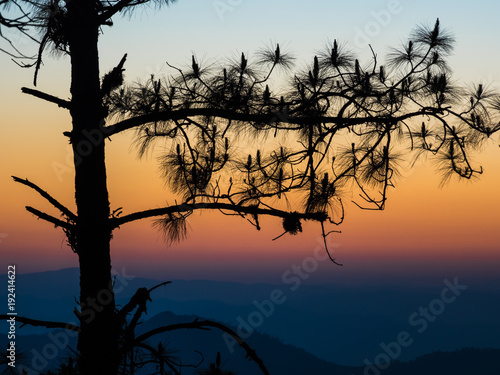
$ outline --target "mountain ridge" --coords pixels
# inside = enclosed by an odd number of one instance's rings
[[[256,332],[246,340],[263,361],[271,375],[301,375],[305,374],[322,375],[442,375],[443,371],[455,375],[498,375],[500,368],[498,361],[500,350],[491,348],[465,348],[455,351],[438,351],[425,354],[407,362],[397,360],[382,364],[375,361],[367,362],[359,366],[344,366],[323,360],[300,348],[287,344],[267,334]],[[243,350],[229,345],[222,332],[214,330],[207,331],[183,330],[175,333],[149,340],[149,345],[157,345],[161,340],[167,349],[177,353],[177,361],[186,364],[192,364],[198,362],[200,358],[198,353],[202,353],[204,359],[203,366],[207,366],[220,352],[224,369],[235,371],[240,375],[250,375],[260,373],[257,365],[246,358]],[[76,348],[76,337],[64,337],[63,330],[51,330],[53,334],[18,336],[18,353],[29,353],[24,362],[29,374],[34,375],[40,372],[57,369],[60,360],[71,354],[71,349],[66,349],[64,344]],[[144,321],[137,333],[140,334],[161,326],[203,320],[205,318],[194,315],[176,315],[168,310]],[[57,357],[48,359],[46,355],[50,345],[56,349]],[[193,375],[196,369],[184,368],[182,374]],[[0,341],[3,348],[7,344],[4,336]]]
[[[484,291],[472,285],[451,304],[446,304],[444,311],[428,324],[424,332],[419,333],[416,326],[411,324],[410,317],[439,297],[444,284],[420,290],[398,286],[394,288],[325,286],[303,284],[293,292],[288,285],[257,283],[253,284],[231,283],[219,281],[195,281],[173,280],[172,284],[156,289],[152,294],[153,303],[148,304],[148,313],[152,316],[167,310],[179,315],[194,315],[202,316],[235,326],[261,313],[258,307],[270,301],[272,291],[281,291],[284,302],[274,304],[272,313],[266,315],[254,329],[280,338],[285,343],[295,345],[324,360],[354,366],[380,353],[380,344],[394,341],[398,334],[403,331],[411,332],[414,341],[412,345],[404,348],[399,359],[406,361],[437,350],[457,350],[464,347],[500,348],[500,326],[497,318],[500,314],[500,292]],[[43,320],[76,321],[73,310],[77,306],[78,290],[78,268],[73,268],[30,274],[19,274],[16,283],[17,298],[16,303],[19,314]],[[144,278],[132,278],[123,270],[119,270],[115,283],[117,304],[123,306],[139,287],[152,287],[161,281]],[[36,333],[44,330],[25,327],[19,332]],[[6,294],[6,290],[0,290],[0,299]]]

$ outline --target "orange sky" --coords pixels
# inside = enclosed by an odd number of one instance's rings
[[[477,157],[485,169],[485,173],[477,182],[462,181],[449,183],[441,188],[431,162],[420,164],[412,171],[406,171],[395,189],[391,190],[386,211],[363,211],[351,204],[347,205],[346,222],[341,226],[342,234],[332,236],[330,240],[338,246],[334,249],[336,258],[348,268],[362,268],[370,261],[374,269],[382,269],[393,262],[417,259],[434,262],[479,260],[498,263],[500,259],[497,242],[498,223],[496,218],[500,208],[500,199],[497,193],[500,182],[500,157],[498,147],[493,141],[486,151]],[[215,277],[221,277],[221,271],[230,278],[230,269],[241,271],[272,274],[312,254],[318,243],[320,227],[312,223],[304,226],[304,233],[271,241],[282,232],[279,219],[262,219],[263,230],[258,232],[241,218],[223,216],[218,213],[194,214],[190,221],[189,239],[167,248],[157,230],[153,228],[149,220],[124,226],[116,232],[113,242],[113,264],[127,267],[139,274],[150,272],[159,275],[167,270],[171,272],[188,269],[186,278],[215,273]],[[0,245],[6,258],[19,263],[21,272],[65,267],[78,265],[76,257],[65,244],[63,233],[47,223],[38,221],[23,209],[26,204],[54,213],[46,202],[28,188],[14,183],[10,178],[12,174],[32,180],[72,208],[72,171],[66,168],[67,142],[61,134],[66,128],[64,112],[50,107],[50,117],[56,121],[37,121],[37,127],[31,126],[29,139],[23,129],[23,122],[35,121],[38,115],[30,110],[13,120],[3,140],[2,154],[2,174],[0,180],[2,190],[0,228],[7,236]],[[138,160],[131,144],[132,135],[121,135],[108,144],[108,168],[109,186],[112,210],[123,206],[125,214],[133,211],[161,206],[169,197],[159,176],[158,165],[154,158]],[[34,104],[35,99],[23,98],[23,103]]]
[[[346,266],[333,272],[348,273],[350,269],[387,271],[394,264],[407,264],[407,272],[427,272],[430,263],[438,267],[446,264],[473,265],[481,270],[500,265],[500,251],[497,243],[500,175],[500,150],[496,135],[485,151],[475,159],[486,169],[478,182],[452,182],[441,188],[431,163],[425,163],[406,173],[390,196],[385,212],[362,211],[349,204],[341,234],[331,238],[337,245],[334,256]],[[74,207],[69,145],[62,132],[69,129],[69,118],[63,109],[20,93],[20,86],[31,86],[32,71],[19,69],[4,55],[0,55],[1,76],[0,179],[0,248],[2,259],[17,263],[21,272],[77,266],[77,260],[66,245],[61,231],[44,222],[38,221],[23,209],[26,204],[54,213],[46,202],[29,189],[13,182],[10,175],[31,179],[68,206]],[[270,240],[281,233],[280,221],[263,218],[263,230],[258,232],[241,219],[214,214],[193,215],[188,239],[167,249],[150,221],[128,225],[115,232],[113,243],[113,260],[117,267],[127,267],[138,274],[145,274],[148,270],[159,276],[166,271],[179,276],[194,277],[237,278],[245,272],[248,280],[254,272],[275,276],[292,264],[310,256],[316,247],[320,228],[312,224],[304,225],[305,232],[297,236],[286,236],[276,241]],[[129,135],[120,135],[108,144],[108,171],[111,209],[123,206],[125,213],[159,206],[167,200],[155,159],[138,160]],[[193,48],[234,51],[227,34],[222,32],[245,16],[234,11],[234,19],[216,25],[222,36],[210,42],[192,35],[165,39],[165,53],[170,60],[183,61]],[[66,59],[55,60],[47,57],[39,79],[39,88],[67,99],[69,66]],[[126,77],[132,82],[138,73],[144,77],[163,69],[164,56],[147,66],[143,60],[156,58],[158,51],[135,42],[138,48],[131,54]],[[466,64],[458,69],[458,80],[468,74],[467,63],[480,52],[470,49],[478,46],[473,37],[477,33],[486,35],[486,31],[477,28],[468,33],[451,22],[450,28],[456,28],[458,39],[470,44],[468,51],[459,48],[453,61]],[[108,70],[128,49],[129,38],[124,38],[110,48],[102,48],[103,70]],[[373,41],[384,52],[380,44],[398,34],[390,27],[407,28],[422,21],[411,19],[413,12],[405,12],[380,35],[382,39]],[[478,73],[480,77],[494,78],[498,64],[490,59],[474,59],[474,64],[485,64]],[[260,47],[266,40],[263,36],[280,34],[264,30],[259,37],[245,32],[234,29],[242,41],[256,40]],[[316,22],[316,27],[308,37],[324,40],[331,36],[331,27]],[[131,32],[126,20],[121,20],[115,31]],[[150,19],[159,29],[164,22],[160,16]],[[173,23],[184,16],[171,13]],[[201,15],[198,22],[215,22]],[[314,48],[304,43],[297,49],[302,50]],[[350,36],[353,31],[343,28],[342,33]],[[414,271],[412,264],[421,267]],[[200,33],[207,31],[200,25]]]

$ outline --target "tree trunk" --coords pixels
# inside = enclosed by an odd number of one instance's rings
[[[68,30],[71,61],[71,113],[73,125],[71,141],[73,147],[75,167],[75,196],[78,214],[78,219],[74,247],[79,257],[80,273],[80,317],[81,332],[78,339],[78,349],[80,354],[79,365],[80,375],[117,375],[119,362],[119,329],[116,319],[114,294],[112,287],[110,249],[111,231],[108,224],[110,212],[106,179],[105,156],[105,142],[100,129],[103,119],[98,58],[98,38],[99,26],[94,2],[86,0],[70,0],[68,4]]]

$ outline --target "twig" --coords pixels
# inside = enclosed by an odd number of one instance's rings
[[[80,327],[74,325],[70,323],[58,322],[49,321],[45,321],[34,319],[32,319],[20,316],[15,316],[15,321],[23,323],[21,329],[24,325],[39,326],[50,328],[61,328],[74,331],[76,332],[80,332]],[[13,318],[9,315],[0,315],[0,320],[8,320]]]
[[[25,206],[26,210],[41,219],[49,222],[53,224],[57,227],[61,227],[70,231],[74,230],[74,225],[56,218],[32,207],[28,206]]]
[[[70,109],[71,105],[71,102],[40,91],[24,87],[22,87],[21,90],[23,93],[28,94],[47,101],[57,104],[58,106],[63,108]]]
[[[37,192],[50,203],[56,208],[58,209],[71,220],[75,222],[77,220],[77,216],[71,211],[66,207],[59,202],[45,191],[38,186],[27,179],[22,179],[13,175],[12,177],[14,181],[29,187],[33,189]]]
[[[343,266],[343,264],[339,263],[332,257],[328,248],[327,242],[326,239],[327,235],[333,232],[335,231],[331,231],[327,234],[325,232],[324,224],[323,222],[321,223],[323,242],[324,242],[325,250],[328,256],[333,263],[339,266]]]

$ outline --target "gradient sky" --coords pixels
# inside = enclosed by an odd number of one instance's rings
[[[330,40],[337,39],[347,43],[362,56],[369,56],[369,42],[382,60],[388,46],[398,46],[418,23],[432,25],[439,16],[442,25],[455,35],[457,42],[450,64],[457,82],[467,84],[479,82],[500,88],[500,24],[497,20],[500,4],[495,1],[405,1],[358,1],[354,2],[269,0],[218,1],[180,0],[176,5],[158,10],[142,6],[134,15],[115,18],[115,27],[103,29],[100,46],[102,72],[108,71],[128,52],[125,76],[128,82],[169,73],[165,61],[178,66],[186,66],[193,51],[201,61],[237,57],[242,52],[251,55],[261,47],[278,42],[297,57],[297,67],[302,67]],[[471,277],[493,277],[500,264],[500,250],[497,242],[499,226],[500,149],[497,134],[484,151],[476,156],[476,162],[484,167],[486,173],[476,182],[452,182],[441,188],[432,163],[421,163],[406,172],[391,195],[385,212],[361,211],[350,204],[340,235],[332,236],[336,258],[346,265],[342,268],[320,261],[319,271],[309,277],[319,282],[341,279],[357,282],[374,278],[388,280],[420,280],[426,277],[441,279],[462,274]],[[70,148],[62,132],[70,128],[69,114],[55,106],[20,93],[20,86],[32,86],[33,71],[17,67],[6,55],[1,55],[0,107],[2,124],[0,128],[0,232],[2,264],[17,263],[19,273],[77,266],[77,258],[66,245],[62,232],[24,212],[25,204],[50,211],[50,207],[30,189],[14,183],[10,175],[31,179],[70,207],[74,208]],[[258,232],[244,221],[215,214],[195,214],[190,223],[189,239],[167,248],[150,221],[131,224],[115,232],[112,248],[113,264],[118,269],[125,267],[129,274],[162,278],[209,278],[230,280],[279,282],[283,272],[313,255],[318,245],[319,226],[306,224],[304,233],[272,241],[281,231],[280,222],[270,219],[262,220],[263,231]],[[115,137],[108,145],[107,157],[111,208],[124,207],[124,213],[160,206],[170,198],[159,177],[158,164],[154,158],[138,160],[132,144],[132,133]],[[39,77],[38,89],[65,98],[69,96],[69,66],[67,58],[47,55]],[[21,49],[33,47],[20,38],[16,43]]]

